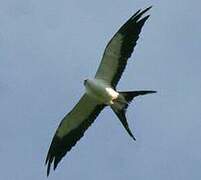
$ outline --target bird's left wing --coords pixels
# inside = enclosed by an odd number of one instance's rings
[[[47,175],[49,175],[51,164],[54,163],[54,169],[55,169],[62,158],[69,151],[84,134],[84,133],[87,129],[94,121],[98,115],[104,107],[104,105],[97,104],[93,99],[86,94],[85,93],[77,104],[72,110],[72,111],[67,114],[61,122],[54,136],[48,152],[46,160],[46,164],[48,164],[47,171]]]
[[[102,59],[101,63],[96,73],[95,78],[97,79],[101,79],[108,83],[109,84],[114,88],[115,88],[126,66],[127,62],[127,61],[130,57],[133,51],[140,34],[142,28],[146,20],[148,19],[149,15],[142,17],[151,7],[149,7],[142,11],[140,10],[135,13],[117,32],[109,42],[105,49]]]

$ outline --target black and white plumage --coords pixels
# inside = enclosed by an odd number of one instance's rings
[[[50,171],[51,164],[53,163],[53,168],[55,169],[60,161],[65,155],[76,143],[84,134],[87,129],[94,121],[99,114],[104,108],[106,106],[110,106],[115,113],[130,136],[135,140],[134,136],[129,128],[125,114],[129,103],[131,102],[134,97],[151,93],[155,93],[155,91],[136,91],[122,92],[116,91],[116,86],[126,66],[127,62],[131,55],[133,51],[140,34],[142,28],[144,24],[149,17],[149,15],[142,17],[151,7],[149,7],[142,11],[140,9],[122,26],[109,42],[104,52],[101,63],[97,71],[94,79],[85,80],[84,84],[86,89],[85,93],[75,107],[64,117],[56,131],[49,149],[46,160],[47,168],[47,175],[49,175]]]

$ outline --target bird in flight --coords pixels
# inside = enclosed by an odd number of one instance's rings
[[[46,160],[47,168],[47,176],[49,175],[52,162],[54,171],[61,160],[66,154],[76,143],[84,134],[84,133],[88,128],[94,121],[99,114],[106,106],[110,106],[130,136],[135,140],[135,138],[130,129],[126,117],[126,111],[129,104],[136,96],[148,94],[157,92],[149,90],[133,91],[117,91],[116,88],[117,84],[120,79],[125,68],[128,60],[131,56],[137,41],[142,28],[144,24],[149,17],[149,15],[143,16],[151,7],[149,7],[143,10],[138,10],[117,32],[112,38],[109,42],[106,47],[100,64],[94,78],[92,79],[88,79],[84,81],[85,90],[84,94],[79,101],[71,111],[64,117],[56,131],[49,149]]]

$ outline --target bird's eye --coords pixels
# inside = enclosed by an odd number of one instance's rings
[[[84,80],[84,85],[86,85],[87,80]]]

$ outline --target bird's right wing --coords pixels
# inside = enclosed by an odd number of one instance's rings
[[[97,104],[93,99],[86,94],[84,94],[80,100],[70,113],[67,114],[61,122],[59,126],[56,131],[49,149],[46,160],[46,164],[48,164],[47,171],[47,175],[49,175],[51,164],[54,163],[54,169],[55,169],[60,161],[67,152],[71,150],[71,149],[76,143],[84,134],[84,133],[87,129],[94,121],[104,107],[104,105]]]
[[[140,10],[135,13],[117,32],[109,42],[106,47],[101,62],[94,78],[103,80],[109,84],[114,88],[115,88],[118,82],[121,77],[124,70],[126,66],[127,62],[131,55],[133,51],[139,37],[139,35],[144,24],[147,19],[148,19],[149,15],[142,17],[151,7],[149,7],[142,11]]]

